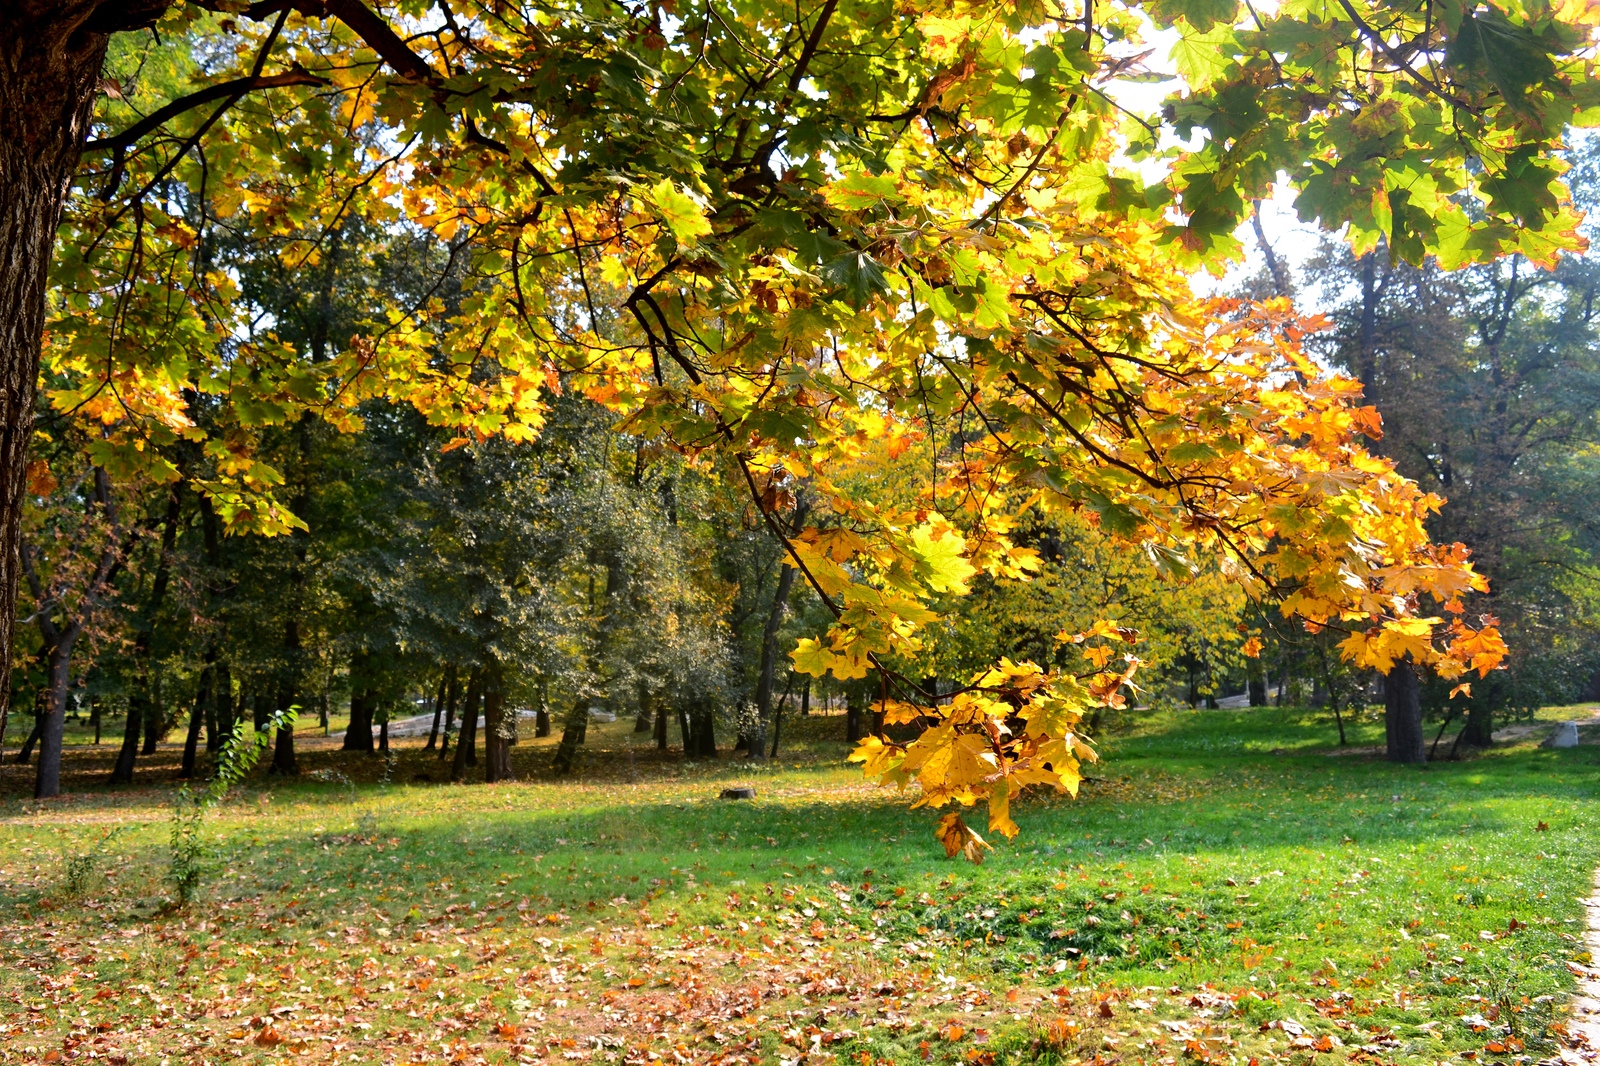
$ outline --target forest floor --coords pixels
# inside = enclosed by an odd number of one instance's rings
[[[591,728],[586,760],[574,780],[550,779],[548,740],[516,746],[517,783],[451,785],[438,759],[410,739],[388,761],[337,752],[336,742],[302,736],[299,780],[251,779],[207,823],[216,863],[192,904],[175,906],[166,874],[176,747],[142,760],[134,787],[105,787],[112,746],[69,748],[62,799],[28,800],[30,767],[0,767],[0,1063],[423,1062],[771,1063],[850,1066],[931,1063],[1193,1064],[1526,1063],[1562,1052],[1575,980],[1588,972],[1583,905],[1600,859],[1600,745],[1543,751],[1537,733],[1469,760],[1405,769],[1368,757],[1328,758],[1334,726],[1321,712],[1258,710],[1134,714],[1109,740],[1079,799],[1037,797],[1013,805],[1023,833],[977,866],[947,860],[932,835],[933,814],[867,786],[844,764],[841,717],[786,722],[785,757],[758,768],[726,758],[700,766],[657,754],[623,722]],[[1369,715],[1349,724],[1351,747],[1374,744],[1382,723]],[[755,802],[719,799],[728,784],[754,784]],[[1540,718],[1588,718],[1591,708],[1570,708]]]

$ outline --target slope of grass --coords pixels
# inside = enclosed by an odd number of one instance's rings
[[[841,718],[785,723],[791,752],[774,764],[687,764],[659,756],[624,723],[590,728],[590,760],[575,781],[543,777],[548,742],[519,744],[517,784],[455,786],[432,754],[407,746],[388,764],[306,741],[299,781],[253,780],[210,824],[218,867],[196,903],[179,910],[166,899],[167,780],[145,769],[146,787],[89,789],[91,753],[73,752],[73,796],[42,806],[22,798],[26,768],[4,767],[0,809],[0,1062],[47,1061],[535,1061],[955,1061],[1246,1062],[1250,1057],[1394,1062],[1511,1061],[1550,1054],[1582,951],[1582,906],[1600,855],[1600,748],[1545,752],[1529,743],[1421,770],[1336,754],[1332,724],[1319,713],[1265,710],[1136,714],[1110,739],[1080,798],[1037,797],[1015,809],[1024,832],[979,867],[948,862],[931,836],[931,815],[866,786],[842,764]],[[1368,716],[1347,724],[1353,746],[1378,742],[1382,723]],[[755,783],[756,802],[718,799],[729,783]]]

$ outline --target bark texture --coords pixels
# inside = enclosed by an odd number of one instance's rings
[[[1411,764],[1422,764],[1426,762],[1426,746],[1421,715],[1420,686],[1416,675],[1409,662],[1398,662],[1385,677],[1385,717],[1388,760],[1395,762]]]
[[[797,570],[784,561],[781,567],[772,605],[764,626],[756,692],[757,719],[750,729],[748,756],[753,760],[760,761],[767,758],[766,741],[768,724],[772,719],[772,698],[778,649],[778,638]]]
[[[83,0],[10,0],[0,6],[0,663],[11,662],[16,595],[20,571],[20,526],[44,324],[46,284],[56,231],[89,124],[110,32],[151,25],[170,0],[124,0],[118,3]],[[9,704],[10,670],[0,670],[0,710]]]

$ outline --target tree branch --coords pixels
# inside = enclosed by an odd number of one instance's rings
[[[189,110],[218,99],[241,96],[255,90],[302,85],[328,86],[328,81],[297,66],[289,71],[276,75],[244,77],[210,86],[170,102],[133,125],[110,137],[87,142],[84,146],[84,152],[124,149],[173,118]]]

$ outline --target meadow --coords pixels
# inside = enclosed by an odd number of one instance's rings
[[[846,764],[839,716],[785,722],[785,757],[760,768],[726,758],[701,765],[658,754],[625,723],[592,726],[582,772],[567,781],[548,777],[549,742],[524,739],[515,749],[516,783],[458,785],[419,740],[400,741],[388,759],[339,753],[335,741],[303,737],[299,779],[250,778],[207,821],[210,866],[194,900],[177,904],[168,874],[175,748],[162,750],[129,789],[95,783],[112,751],[69,747],[64,797],[36,804],[25,766],[0,769],[0,1062],[288,1062],[955,1063],[1531,1062],[1557,1050],[1576,973],[1588,965],[1582,912],[1600,859],[1600,747],[1541,750],[1537,732],[1469,760],[1401,768],[1373,756],[1383,723],[1371,714],[1350,723],[1352,754],[1341,753],[1326,714],[1298,709],[1135,712],[1107,739],[1079,797],[1031,797],[1013,808],[1023,831],[977,866],[947,859],[932,833],[934,814],[866,784]],[[755,786],[753,802],[719,798],[734,783]]]

